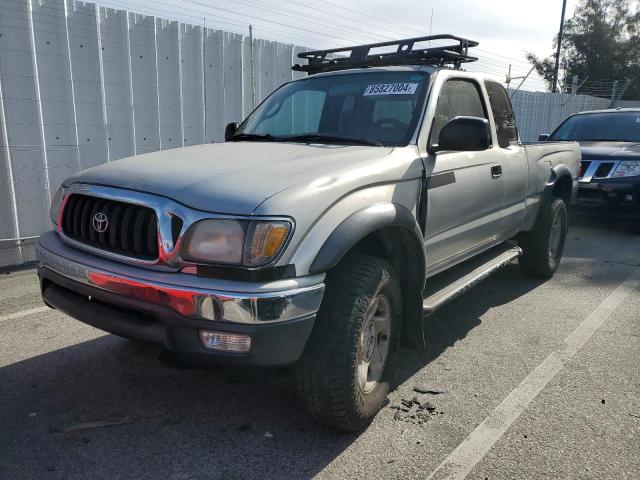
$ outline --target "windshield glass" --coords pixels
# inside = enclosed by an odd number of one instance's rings
[[[238,129],[231,140],[285,141],[396,146],[408,144],[412,137],[424,106],[424,101],[429,75],[423,72],[406,71],[402,72],[373,72],[311,77],[286,84],[276,91],[253,112]]]
[[[578,115],[571,117],[558,127],[556,131],[551,135],[550,139],[562,141],[566,140],[581,141],[615,141],[640,142],[640,112],[613,112],[609,113],[599,113]]]

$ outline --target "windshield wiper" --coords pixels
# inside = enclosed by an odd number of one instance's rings
[[[280,139],[269,134],[258,134],[238,133],[240,134],[233,135],[230,140],[233,141],[270,141],[274,142]]]
[[[355,138],[336,136],[313,133],[305,134],[282,137],[278,137],[278,141],[290,141],[326,143],[346,143],[359,145],[382,146],[384,145],[380,142],[367,138]]]

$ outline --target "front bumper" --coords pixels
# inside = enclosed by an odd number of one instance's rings
[[[324,291],[323,276],[318,276],[284,280],[267,284],[255,284],[207,279],[177,272],[158,272],[121,264],[96,257],[64,244],[53,231],[41,236],[37,246],[38,268],[44,302],[83,322],[106,331],[128,337],[160,343],[183,359],[204,363],[226,361],[234,363],[267,366],[290,364],[300,357],[312,328]],[[200,331],[209,331],[247,335],[252,339],[249,352],[243,353],[206,349],[200,339]]]
[[[577,213],[618,217],[635,218],[640,217],[640,178],[636,177],[628,178],[595,180],[588,183],[579,183],[577,203],[571,209]]]

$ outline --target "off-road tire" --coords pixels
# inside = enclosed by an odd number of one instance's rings
[[[524,252],[519,260],[520,267],[526,274],[541,278],[549,278],[553,276],[560,263],[568,229],[568,218],[566,205],[562,198],[555,196],[543,205],[543,209],[534,227],[531,231],[519,233],[518,243]],[[560,241],[556,254],[552,255],[550,251],[550,242],[552,238],[552,227],[556,218],[561,222]]]
[[[348,431],[358,431],[367,426],[385,403],[401,337],[402,307],[398,276],[391,264],[380,258],[359,254],[349,256],[327,275],[325,295],[304,353],[295,370],[295,382],[298,395],[305,409],[319,422],[332,427]],[[370,392],[366,393],[359,386],[357,372],[358,357],[361,350],[360,338],[369,306],[377,291],[386,298],[390,307],[390,322],[389,345],[385,366],[380,380]]]

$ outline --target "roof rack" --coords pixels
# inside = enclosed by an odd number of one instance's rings
[[[460,68],[461,64],[478,60],[478,58],[468,55],[468,49],[479,45],[479,42],[447,34],[442,34],[348,47],[313,51],[299,53],[297,57],[309,60],[307,65],[294,64],[292,70],[306,72],[310,74],[355,68],[361,68],[396,65],[435,65],[440,66],[451,65],[455,68]],[[447,45],[414,49],[415,43],[435,40],[450,40],[457,43]],[[388,53],[370,54],[372,48],[397,46],[396,51]],[[350,52],[348,56],[339,56],[327,59],[328,54],[337,54]]]

